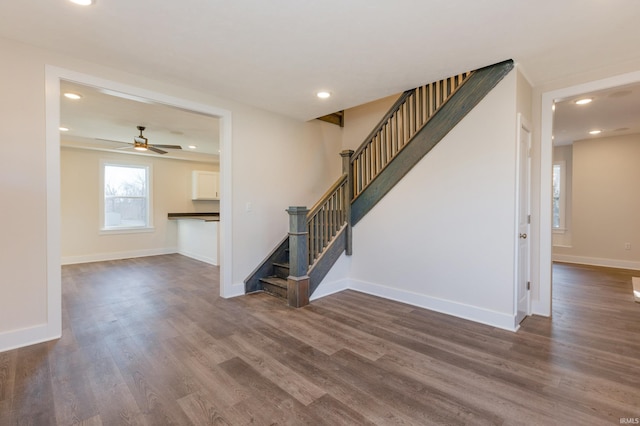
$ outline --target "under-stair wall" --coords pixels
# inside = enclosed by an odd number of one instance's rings
[[[350,253],[351,227],[340,218],[349,217],[353,225],[363,219],[368,212],[375,211],[378,203],[403,180],[430,150],[456,130],[456,126],[468,120],[464,117],[470,113],[513,68],[511,60],[472,72],[470,76],[466,73],[404,94],[396,104],[400,109],[397,114],[391,110],[386,115],[391,121],[380,122],[380,134],[374,130],[367,139],[374,142],[369,146],[363,146],[354,153],[343,151],[343,177],[334,184],[334,188],[346,188],[354,195],[353,202],[346,204],[347,212],[343,211],[348,196],[328,191],[326,196],[337,197],[332,201],[321,201],[309,211],[303,207],[290,208],[291,224],[299,223],[290,230],[291,248],[291,270],[298,270],[286,280],[282,272],[269,280],[261,279],[256,271],[267,270],[266,264],[277,265],[275,259],[268,259],[245,281],[247,292],[270,289],[271,281],[282,288],[270,292],[283,295],[287,293],[290,306],[302,306],[308,302],[308,297],[315,290],[345,247]],[[488,132],[488,139],[502,141],[507,139],[493,136],[490,129],[514,117],[517,103],[515,94],[507,114],[495,109],[495,117],[484,117],[482,125],[487,129],[475,129],[475,135],[467,139],[477,141],[475,149],[460,153],[460,163],[465,164],[474,152],[483,155],[491,151],[495,144],[482,142]],[[395,254],[420,252],[420,245],[412,246],[402,241],[403,235],[388,231],[383,239]],[[397,224],[415,223],[418,230],[422,219],[416,218],[407,222],[403,210],[411,210],[420,203],[412,199],[393,207],[398,212],[387,224],[387,231]],[[498,310],[479,308],[489,318],[481,321],[508,328],[510,314],[502,315]],[[365,280],[353,280],[349,280],[361,290],[383,295],[384,291],[373,287],[367,289]],[[435,175],[423,184],[445,188],[449,183]],[[330,249],[326,256],[316,257],[316,247],[319,243]],[[440,199],[432,198],[429,205],[436,211],[441,207]],[[424,300],[407,295],[407,301],[421,306]],[[501,163],[513,172],[515,157]],[[467,172],[452,164],[447,169],[458,171],[458,179]],[[392,262],[380,262],[391,271],[399,268]],[[436,246],[441,242],[428,239],[421,243]],[[501,183],[514,184],[514,174]],[[313,218],[319,210],[324,211],[316,223]],[[385,280],[389,285],[394,286],[394,278]],[[481,187],[485,182],[472,180],[471,185],[478,183]],[[515,150],[515,136],[510,149]],[[299,267],[302,258],[307,266]],[[513,201],[513,196],[500,199]],[[415,264],[420,264],[421,259],[414,259]],[[305,240],[311,243],[307,250]],[[455,300],[450,306],[457,308]],[[331,235],[339,238],[333,242]],[[307,216],[308,226],[303,225]],[[328,292],[322,288],[320,294]],[[515,210],[512,204],[511,216]],[[274,251],[282,251],[282,246]],[[512,263],[510,273],[514,272]],[[292,287],[298,288],[292,293]]]
[[[339,260],[339,267],[347,271],[347,278],[333,277],[320,285],[319,292],[333,288],[336,280],[342,286],[507,329],[514,329],[514,243],[516,164],[516,123],[518,111],[530,115],[519,99],[527,97],[531,88],[517,71],[509,74],[425,157],[363,217],[353,229],[353,256]],[[347,126],[349,110],[346,114]]]

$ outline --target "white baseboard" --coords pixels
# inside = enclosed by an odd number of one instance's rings
[[[598,266],[622,269],[640,270],[640,261],[631,261],[614,259],[579,256],[560,254],[552,254],[552,261],[580,264],[594,266]]]
[[[232,285],[230,291],[226,294],[221,294],[221,297],[225,298],[231,298],[245,295],[245,285],[242,281],[241,283],[236,283]]]
[[[196,260],[216,266],[218,266],[218,264],[217,259],[215,259],[211,257],[205,256],[187,251],[183,250],[178,250],[178,253],[187,257],[189,257]]]
[[[150,249],[142,250],[138,250],[121,252],[101,253],[78,256],[63,256],[61,260],[61,265],[67,265],[93,262],[117,260],[150,256],[170,254],[178,253],[177,247],[171,248]]]
[[[531,311],[533,315],[537,315],[546,317],[550,317],[551,316],[551,312],[548,304],[543,303],[539,301],[532,301],[531,304]]]
[[[327,282],[323,281],[316,289],[310,298],[310,301],[316,300],[342,291],[350,288],[349,282],[348,278],[335,281],[331,282]]]
[[[6,351],[61,338],[60,330],[52,330],[47,323],[27,328],[0,333],[0,353]]]
[[[353,290],[408,304],[414,306],[465,319],[510,331],[516,331],[518,327],[515,320],[515,315],[511,315],[485,309],[448,300],[442,299],[376,284],[360,281],[355,281],[351,280],[349,288]]]

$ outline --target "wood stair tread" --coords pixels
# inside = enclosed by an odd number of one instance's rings
[[[270,277],[265,277],[260,279],[260,281],[282,288],[287,288],[287,280],[279,277],[273,276],[268,276]]]
[[[271,263],[275,266],[276,266],[289,269],[290,265],[287,261],[287,263],[281,262],[275,262]]]

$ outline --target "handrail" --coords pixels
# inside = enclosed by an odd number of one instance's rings
[[[330,196],[334,192],[341,186],[348,177],[348,174],[343,174],[325,193],[316,203],[309,211],[307,214],[308,219],[316,214],[318,211]]]
[[[307,214],[308,247],[309,265],[310,270],[314,264],[348,221],[346,204],[350,202],[347,195],[348,174],[343,174]]]
[[[441,108],[462,85],[466,82],[474,71],[461,74],[404,92],[375,128],[351,157],[352,189],[352,200],[356,199],[367,187]]]
[[[378,124],[370,133],[365,139],[363,143],[357,149],[352,156],[352,159],[360,155],[360,153],[367,147],[367,142],[372,140],[381,130],[383,127],[391,118],[401,106],[405,103],[407,98],[412,94],[415,89],[411,89],[402,93],[400,96],[383,117]]]

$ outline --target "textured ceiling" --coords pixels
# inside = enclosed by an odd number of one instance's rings
[[[222,1],[210,0],[98,0],[95,5],[83,8],[62,0],[7,0],[0,2],[0,36],[54,50],[115,68],[207,92],[305,120],[364,103],[451,75],[511,58],[521,65],[536,86],[572,74],[638,59],[640,0],[475,0],[323,0]],[[315,92],[321,89],[332,91],[332,98],[322,101],[315,98]]]

